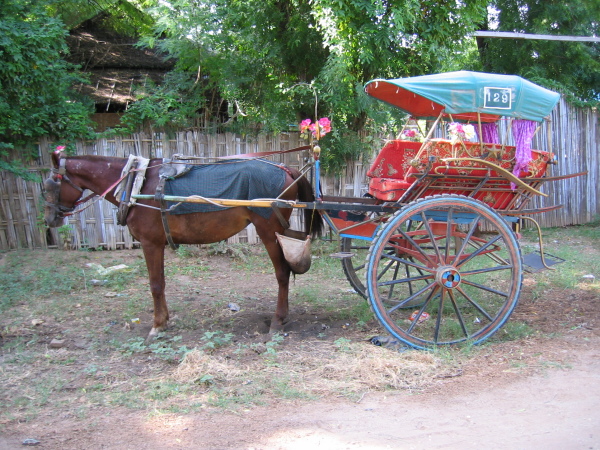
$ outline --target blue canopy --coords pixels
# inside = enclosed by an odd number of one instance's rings
[[[540,122],[550,114],[560,98],[560,94],[546,89],[518,76],[493,74],[465,71],[445,73],[387,80],[383,79],[376,79],[368,82],[365,86],[366,94],[399,108],[415,117],[424,118],[437,118],[440,113],[451,114],[455,120],[475,120],[479,118],[485,122],[497,121],[502,115],[522,119],[527,119]]]

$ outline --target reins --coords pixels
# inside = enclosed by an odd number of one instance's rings
[[[81,198],[75,202],[72,208],[69,208],[59,204],[53,205],[66,217],[81,213],[83,211],[94,204],[96,202],[103,198],[117,186],[128,174],[127,173],[110,186],[101,194],[97,194],[93,192],[83,198]],[[66,173],[66,162],[67,158],[61,158],[59,164],[59,169],[52,168],[52,172],[56,174],[56,178],[61,182],[64,181],[71,186],[83,194],[84,189],[73,183],[68,177]],[[84,207],[76,211],[75,212],[76,207],[87,202],[96,196],[98,197],[95,201]],[[133,170],[129,172],[135,171]]]
[[[196,160],[215,159],[219,161],[225,161],[235,159],[258,159],[270,156],[290,153],[302,151],[311,149],[311,145],[306,145],[286,150],[274,151],[262,152],[239,154],[226,156],[216,157],[207,157],[191,156],[187,156],[180,154],[175,154],[171,157],[174,159],[188,160],[186,161]]]

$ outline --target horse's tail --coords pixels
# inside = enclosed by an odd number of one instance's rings
[[[302,202],[314,202],[315,198],[311,184],[305,176],[301,174],[301,172],[295,169],[290,169],[291,175],[294,180],[297,180],[296,183],[298,187],[298,200]],[[311,209],[304,209],[304,216],[305,232],[312,235],[313,237],[317,237],[321,235],[323,231],[323,220],[321,215],[317,210]]]

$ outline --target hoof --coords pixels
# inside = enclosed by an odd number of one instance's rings
[[[288,321],[281,321],[275,318],[271,321],[271,322],[269,330],[269,334],[271,334],[280,333],[284,331],[284,328],[287,322]]]
[[[145,341],[146,345],[153,341],[158,335],[160,333],[166,329],[166,327],[163,327],[159,328],[153,327],[150,331]]]

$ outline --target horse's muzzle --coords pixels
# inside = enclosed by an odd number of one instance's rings
[[[54,228],[62,226],[64,223],[65,216],[63,211],[61,207],[53,203],[46,201],[46,204],[44,208],[44,222],[47,227]]]

